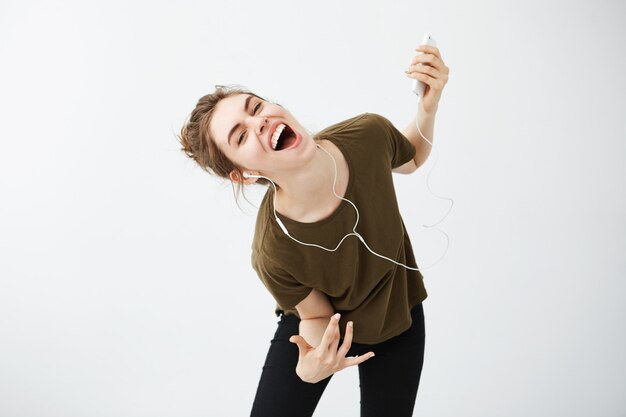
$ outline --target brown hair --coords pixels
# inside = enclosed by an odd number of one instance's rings
[[[237,184],[236,196],[241,192],[243,184],[241,169],[228,159],[217,146],[210,132],[209,127],[216,106],[222,99],[239,94],[249,94],[257,97],[262,100],[266,100],[240,86],[216,86],[215,92],[201,97],[182,128],[178,139],[182,146],[182,150],[204,170],[223,178],[230,179],[229,175],[233,170],[239,173]],[[259,179],[258,183],[269,184],[267,180]]]

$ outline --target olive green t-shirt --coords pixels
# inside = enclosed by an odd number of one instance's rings
[[[340,329],[343,337],[347,321],[354,321],[354,342],[366,344],[380,343],[407,330],[412,323],[410,309],[427,297],[422,274],[397,265],[373,255],[356,236],[349,236],[335,252],[302,245],[289,238],[278,225],[273,214],[273,188],[269,187],[259,208],[252,248],[252,266],[276,301],[276,314],[298,315],[295,306],[315,288],[327,295],[336,312],[341,313]],[[346,159],[349,169],[349,181],[345,195],[359,209],[359,220],[356,229],[373,251],[407,265],[417,268],[410,241],[398,208],[392,177],[392,169],[409,161],[415,156],[415,148],[391,122],[380,115],[365,113],[326,128],[316,136],[329,140],[337,146]],[[277,214],[291,235],[302,242],[313,243],[333,249],[345,235],[351,232],[356,220],[356,211],[348,202],[342,201],[339,207],[328,218],[312,223],[302,223]]]

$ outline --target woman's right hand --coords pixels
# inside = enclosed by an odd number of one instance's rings
[[[340,314],[338,313],[331,317],[320,344],[317,348],[312,346],[301,336],[297,335],[290,338],[289,341],[296,344],[299,350],[299,358],[296,370],[297,375],[304,381],[310,383],[316,383],[347,367],[360,364],[374,356],[373,351],[360,356],[347,358],[345,357],[351,346],[353,334],[353,323],[349,322],[346,327],[345,337],[341,347],[338,348],[340,338],[339,325]]]

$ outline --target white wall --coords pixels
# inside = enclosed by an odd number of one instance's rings
[[[624,73],[624,2],[370,1],[262,2],[150,1],[0,1],[0,416],[247,416],[276,321],[272,301],[248,263],[255,207],[237,208],[228,185],[204,173],[180,152],[175,136],[198,98],[218,84],[239,83],[284,105],[312,131],[365,111],[383,114],[403,129],[417,108],[404,71],[425,31],[432,33],[451,72],[439,109],[434,139],[441,153],[429,183],[436,193],[454,198],[456,207],[440,227],[451,236],[450,249],[443,261],[426,272],[426,356],[415,416],[626,416],[625,296],[626,263]],[[414,175],[397,178],[399,201],[421,265],[432,263],[446,246],[440,235],[420,227],[438,219],[448,206],[428,193],[425,180],[434,158]],[[336,375],[322,398],[316,416],[359,415],[358,373],[352,368]],[[259,202],[260,189],[250,195]]]

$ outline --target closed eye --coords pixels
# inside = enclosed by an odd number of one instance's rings
[[[262,104],[260,101],[256,103],[253,109],[253,110],[252,114],[255,115],[260,108]],[[245,137],[244,138],[244,133],[247,133],[247,131],[243,131],[240,135],[238,141],[238,145],[239,145],[244,141]]]

